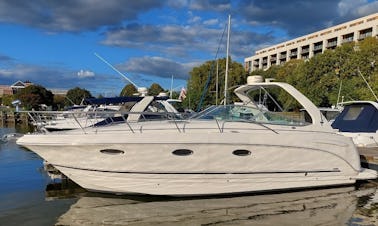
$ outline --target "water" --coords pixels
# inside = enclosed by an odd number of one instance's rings
[[[0,225],[158,225],[301,225],[378,225],[378,181],[374,181],[351,186],[323,189],[314,189],[282,193],[270,193],[250,195],[194,198],[176,198],[141,196],[123,196],[109,195],[87,192],[70,181],[52,180],[43,169],[43,161],[36,154],[19,147],[13,140],[0,144]],[[0,135],[15,132],[15,129],[1,128]]]

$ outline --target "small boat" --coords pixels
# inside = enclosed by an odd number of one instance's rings
[[[373,101],[353,101],[341,103],[345,106],[344,107],[343,111],[337,116],[332,124],[333,128],[338,130],[342,135],[352,138],[354,143],[359,147],[378,147],[378,103]]]
[[[36,153],[66,176],[85,189],[92,191],[121,194],[139,194],[181,196],[192,196],[230,194],[329,186],[352,184],[359,180],[377,179],[377,171],[365,169],[360,166],[360,157],[351,139],[336,133],[319,110],[310,100],[289,84],[278,82],[264,82],[260,76],[247,78],[247,83],[235,89],[234,92],[242,102],[237,104],[214,106],[189,119],[168,118],[159,120],[131,120],[100,126],[54,133],[27,134],[17,140],[18,144],[27,148]],[[276,112],[260,106],[249,94],[263,92],[271,88],[283,90],[295,98],[305,111],[304,115],[297,113]],[[146,116],[146,112],[133,113]]]

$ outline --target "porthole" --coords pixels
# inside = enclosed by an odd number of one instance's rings
[[[193,151],[188,149],[179,149],[175,150],[171,153],[178,156],[185,156],[192,155],[193,153]]]
[[[251,155],[251,151],[242,149],[237,149],[239,150],[234,150],[232,153],[237,156],[246,156]]]
[[[104,149],[99,151],[104,154],[106,154],[113,155],[124,154],[125,152],[121,150],[113,149]]]

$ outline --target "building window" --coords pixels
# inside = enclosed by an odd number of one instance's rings
[[[337,37],[330,39],[327,40],[327,48],[335,48],[337,45]]]
[[[343,38],[342,43],[346,43],[351,42],[353,41],[354,33],[350,33],[342,36]]]
[[[359,39],[359,41],[364,39],[368,37],[371,37],[372,35],[372,28],[368,28],[368,29],[361,30],[359,33],[358,41]]]

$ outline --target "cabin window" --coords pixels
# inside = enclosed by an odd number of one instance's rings
[[[343,118],[343,120],[356,120],[362,111],[363,111],[364,107],[362,106],[351,106],[348,110],[348,111]]]
[[[188,149],[178,149],[174,151],[171,153],[178,156],[188,156],[193,154],[193,151]]]
[[[104,149],[99,151],[104,154],[106,154],[113,155],[124,154],[125,152],[121,150],[113,149]]]
[[[246,156],[251,155],[251,151],[242,149],[237,149],[239,150],[234,150],[233,153],[234,155],[239,156]]]

